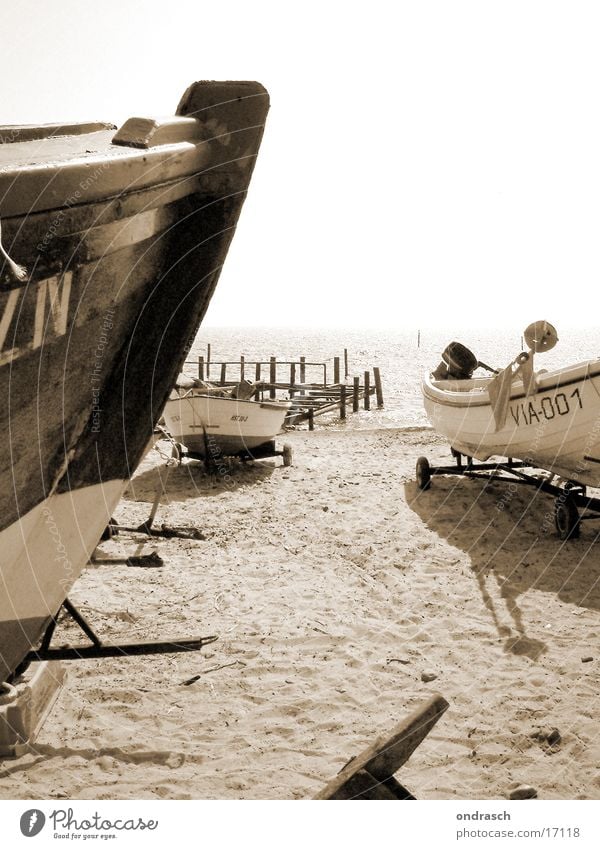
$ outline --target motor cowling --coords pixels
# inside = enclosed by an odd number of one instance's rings
[[[442,361],[433,374],[438,379],[456,379],[460,380],[471,379],[474,372],[478,365],[478,360],[471,350],[459,342],[453,341],[445,349],[442,354]]]

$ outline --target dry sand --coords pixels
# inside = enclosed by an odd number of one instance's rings
[[[430,431],[321,431],[291,433],[295,466],[284,469],[279,458],[247,466],[233,462],[229,479],[208,476],[200,465],[173,468],[156,522],[201,527],[207,540],[151,540],[126,535],[103,544],[70,595],[103,634],[112,639],[219,634],[219,640],[199,654],[70,663],[68,681],[31,754],[0,764],[1,798],[74,798],[281,799],[313,797],[347,760],[438,690],[451,707],[397,776],[419,799],[504,799],[517,784],[532,784],[545,799],[599,799],[600,791],[597,708],[600,677],[600,547],[594,523],[585,523],[580,540],[560,544],[548,516],[552,499],[502,484],[455,478],[435,478],[430,492],[418,493],[413,468],[419,454],[447,462],[447,446]],[[159,455],[151,451],[121,504],[116,518],[135,525],[148,516]],[[159,551],[165,567],[146,570],[108,561],[143,551]],[[534,737],[539,728],[557,728],[562,738],[554,747]],[[425,684],[422,673],[438,676]]]

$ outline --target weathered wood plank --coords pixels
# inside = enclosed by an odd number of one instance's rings
[[[388,736],[382,736],[345,766],[340,772],[315,798],[320,799],[347,798],[338,794],[342,787],[359,772],[365,771],[378,781],[383,782],[392,776],[411,756],[449,706],[448,702],[439,694],[435,694],[408,717],[397,725]]]

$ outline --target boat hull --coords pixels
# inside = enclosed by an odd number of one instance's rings
[[[28,279],[20,282],[6,262],[0,273],[0,423],[6,436],[0,447],[0,681],[10,677],[61,605],[90,556],[120,498],[124,485],[141,459],[213,293],[247,190],[268,109],[268,97],[261,85],[228,83],[192,85],[180,104],[179,115],[200,115],[198,122],[187,117],[175,127],[191,133],[190,139],[153,145],[146,149],[114,146],[104,131],[84,137],[82,154],[70,154],[71,140],[63,156],[44,160],[45,140],[19,142],[17,132],[14,153],[0,145],[0,211],[3,248],[30,271]],[[12,154],[13,168],[3,164]]]
[[[427,375],[423,382],[424,406],[434,429],[445,436],[455,450],[480,460],[486,460],[492,456],[512,457],[584,485],[600,486],[600,361],[592,361],[555,372],[538,375],[536,392],[526,397],[521,381],[512,386],[506,421],[503,427],[496,431],[494,417],[486,387],[488,381],[434,381]]]
[[[261,402],[198,394],[191,391],[186,392],[174,390],[165,407],[164,416],[167,427],[174,439],[184,445],[190,453],[205,458],[214,458],[219,455],[233,455],[251,451],[271,441],[282,429],[285,416],[291,405],[286,402]]]

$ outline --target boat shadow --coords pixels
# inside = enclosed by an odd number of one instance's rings
[[[415,482],[405,483],[405,495],[408,504],[426,526],[454,547],[467,553],[484,603],[501,637],[505,639],[505,650],[535,658],[546,650],[545,643],[527,636],[518,598],[530,589],[556,595],[561,601],[578,607],[600,610],[600,560],[598,556],[599,532],[591,521],[584,523],[579,539],[560,541],[555,532],[553,499],[528,487],[511,482],[439,476],[433,479],[430,490],[421,491]],[[497,606],[488,589],[489,578],[494,579],[513,624],[512,630],[502,623]]]
[[[266,480],[281,467],[281,460],[275,458],[271,461],[243,462],[235,458],[225,458],[214,472],[208,472],[203,462],[192,462],[170,467],[162,466],[149,469],[138,474],[130,481],[124,494],[124,500],[153,503],[159,486],[170,501],[184,501],[201,497],[212,497],[225,492],[233,492],[242,487],[248,487]]]

